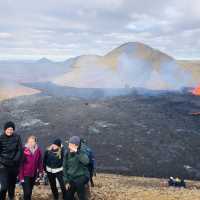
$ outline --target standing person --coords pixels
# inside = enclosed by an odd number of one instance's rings
[[[64,154],[64,150],[62,146],[62,143],[60,139],[56,139],[50,147],[48,148],[47,149],[44,156],[44,168],[47,174],[47,175],[50,185],[53,195],[54,199],[57,200],[59,199],[59,195],[58,190],[56,183],[56,179],[57,179],[60,185],[60,187],[62,191],[63,199],[65,199],[66,191],[66,190],[63,178],[63,164]]]
[[[86,200],[87,198],[85,186],[89,181],[89,177],[90,177],[87,165],[89,164],[89,159],[86,153],[85,153],[81,150],[80,145],[81,140],[78,136],[74,136],[69,139],[68,150],[64,158],[63,168],[64,172],[64,179],[66,186],[67,192],[67,196],[66,200],[74,200],[74,194],[77,193],[79,200]]]
[[[37,138],[34,136],[29,136],[25,145],[23,153],[24,158],[20,168],[19,179],[20,183],[22,183],[24,198],[24,200],[31,200],[32,192],[35,182],[36,179],[38,175],[42,175],[43,173],[42,154],[42,153],[37,143]]]
[[[4,125],[4,132],[0,137],[0,200],[5,200],[6,198],[6,194],[8,191],[8,198],[9,200],[13,200],[15,196],[15,186],[19,169],[19,168],[22,158],[23,151],[22,146],[21,139],[19,135],[15,133],[15,125],[12,121],[8,122]]]

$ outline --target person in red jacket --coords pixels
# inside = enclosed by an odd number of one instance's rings
[[[23,156],[24,156],[22,164],[20,168],[19,176],[19,180],[21,184],[22,183],[24,198],[24,200],[31,200],[32,192],[35,182],[36,179],[38,175],[42,175],[43,173],[42,153],[40,149],[37,144],[37,139],[35,136],[32,136],[28,137],[26,144],[23,151]]]

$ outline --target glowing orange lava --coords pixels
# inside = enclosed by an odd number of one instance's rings
[[[200,96],[200,85],[197,86],[197,87],[192,90],[192,94],[198,96]]]

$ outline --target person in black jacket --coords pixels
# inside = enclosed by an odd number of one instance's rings
[[[44,156],[44,162],[43,160],[44,166],[44,168],[47,174],[48,179],[50,184],[53,195],[55,200],[57,200],[59,199],[59,195],[58,190],[56,183],[56,179],[59,181],[60,187],[62,191],[63,197],[65,200],[66,190],[63,178],[63,165],[64,151],[62,145],[62,143],[60,139],[56,139],[50,147],[48,148],[47,149]]]
[[[0,137],[0,200],[5,200],[6,198],[6,194],[8,191],[8,196],[9,200],[13,200],[15,195],[15,186],[19,169],[21,163],[23,152],[21,140],[20,136],[15,133],[15,124],[12,122],[7,122],[4,126],[4,132]]]

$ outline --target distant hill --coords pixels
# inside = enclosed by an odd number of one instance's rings
[[[45,63],[45,64],[48,63],[52,63],[52,61],[44,57],[40,59],[36,62],[40,64]]]
[[[66,86],[82,88],[115,88],[138,87],[142,87],[150,89],[178,89],[185,86],[191,86],[193,83],[192,78],[188,72],[184,68],[177,64],[176,60],[170,56],[158,50],[152,48],[144,44],[136,42],[131,42],[122,45],[108,53],[104,56],[88,55],[77,57],[72,64],[69,71],[60,76],[53,80],[54,83],[59,85]]]
[[[104,56],[104,59],[103,59],[105,63],[111,66],[115,69],[117,67],[120,56],[121,56],[124,54],[128,55],[129,57],[130,58],[135,59],[139,59],[144,60],[147,62],[152,63],[154,67],[158,70],[159,70],[162,63],[165,62],[169,62],[173,60],[173,58],[166,54],[158,50],[154,49],[149,46],[142,43],[136,42],[129,42],[131,43],[126,43],[113,50]]]
[[[70,61],[60,62],[54,62],[45,58],[42,58],[42,59],[34,61],[0,61],[0,80],[14,81],[19,82],[29,82],[46,81],[50,80],[55,77],[62,74],[62,73],[67,72],[69,64],[71,64]]]
[[[66,72],[68,68],[69,64],[71,64],[70,60],[62,62],[54,62],[49,60],[45,58],[42,58],[42,59],[34,61],[0,61],[0,100],[4,99],[8,99],[19,96],[27,95],[31,95],[39,92],[40,91],[27,87],[24,86],[24,83],[35,82],[45,82],[52,79],[53,78]]]
[[[35,89],[30,88],[16,83],[5,81],[0,81],[0,100],[8,99],[20,96],[28,95],[32,95],[35,94],[40,93],[40,91]]]

